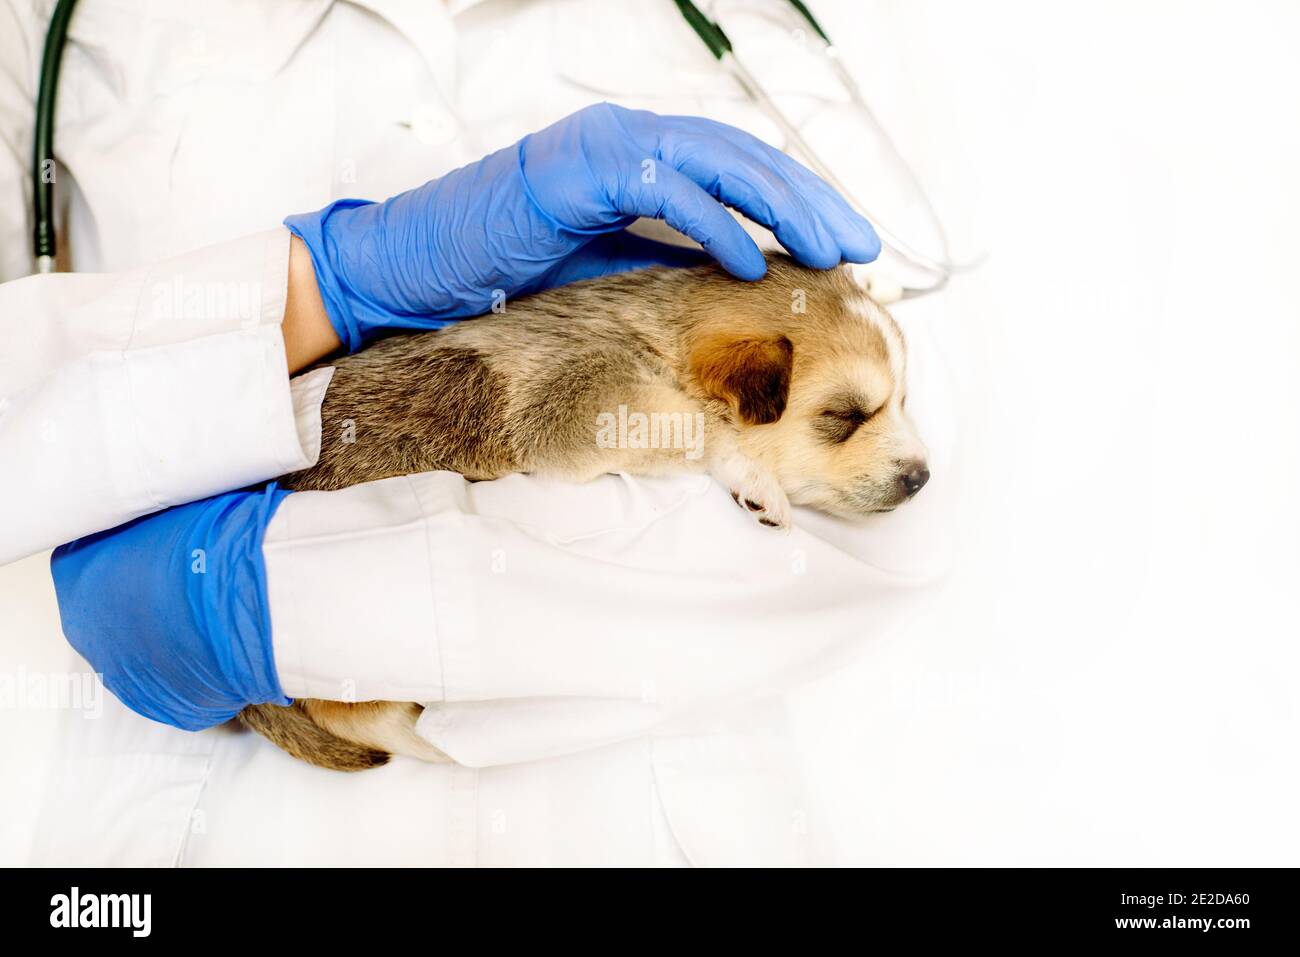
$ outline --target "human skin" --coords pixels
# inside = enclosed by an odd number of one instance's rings
[[[289,374],[296,373],[343,346],[328,318],[320,293],[312,261],[306,246],[297,236],[292,236],[290,250],[286,304],[282,328]]]

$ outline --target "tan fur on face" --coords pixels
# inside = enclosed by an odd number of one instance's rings
[[[322,407],[322,447],[318,464],[281,480],[290,489],[335,489],[391,476],[446,468],[474,479],[491,479],[513,472],[545,474],[582,481],[610,471],[652,475],[707,470],[761,525],[788,526],[791,501],[851,517],[894,508],[910,495],[902,480],[923,467],[925,451],[904,411],[906,358],[902,335],[891,317],[860,290],[843,269],[815,272],[775,255],[764,281],[740,283],[713,267],[650,270],[593,280],[508,303],[504,312],[456,324],[438,332],[393,337],[340,360]],[[352,771],[376,766],[390,751],[436,761],[442,756],[413,732],[420,710],[408,704],[299,701],[291,710],[264,705],[246,709],[240,719],[294,755],[322,766]],[[703,447],[694,459],[681,448],[601,444],[600,421],[620,408],[703,421]]]
[[[850,517],[894,508],[906,499],[898,484],[898,474],[906,464],[925,461],[926,451],[904,409],[906,360],[901,333],[889,313],[855,291],[843,293],[837,289],[825,294],[828,301],[802,315],[786,329],[794,345],[795,360],[786,412],[777,423],[765,428],[740,429],[741,448],[773,470],[793,502]]]
[[[906,465],[924,462],[927,453],[904,409],[906,354],[903,336],[892,315],[868,298],[843,269],[821,273],[803,269],[780,257],[770,261],[769,276],[761,282],[736,288],[735,282],[707,283],[689,308],[703,343],[734,344],[729,352],[734,361],[753,364],[756,356],[771,358],[772,352],[758,349],[758,343],[788,342],[793,361],[783,375],[789,384],[781,399],[782,413],[776,421],[753,421],[737,415],[736,441],[742,452],[770,469],[792,501],[849,517],[892,509],[906,499],[897,481]],[[828,442],[822,423],[837,420],[830,412],[844,412],[852,418],[855,410],[870,414],[843,442]]]

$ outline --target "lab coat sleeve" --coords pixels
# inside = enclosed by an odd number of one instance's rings
[[[583,486],[518,475],[475,484],[447,472],[386,479],[334,492],[301,492],[286,499],[268,529],[264,545],[277,669],[287,695],[342,700],[407,699],[427,704],[418,731],[462,764],[484,766],[576,752],[686,721],[719,706],[780,689],[832,665],[891,620],[912,584],[863,563],[797,526],[791,534],[760,527],[707,477],[653,479],[605,476]]]
[[[290,382],[280,327],[286,298],[289,234],[278,228],[123,274],[55,274],[19,279],[0,285],[0,504],[0,564],[164,508],[272,478],[314,464],[319,450],[319,406],[331,372],[323,369]]]

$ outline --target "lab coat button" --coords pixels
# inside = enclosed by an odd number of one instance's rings
[[[437,104],[418,104],[413,111],[410,126],[415,136],[421,143],[434,146],[447,144],[455,140],[459,132],[455,118]]]

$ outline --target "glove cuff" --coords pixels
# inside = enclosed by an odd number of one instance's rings
[[[50,560],[63,630],[70,644],[101,674],[104,686],[136,713],[183,730],[200,730],[229,720],[250,703],[288,704],[275,665],[262,543],[266,528],[287,492],[273,483],[263,488],[229,493],[174,507],[56,548]]]
[[[353,296],[333,265],[335,259],[328,233],[328,222],[336,212],[375,205],[372,201],[353,199],[341,199],[315,212],[291,215],[282,224],[305,243],[310,254],[318,286],[327,315],[333,329],[350,353],[358,351],[364,344],[363,326],[353,308]]]
[[[207,637],[220,669],[239,698],[250,704],[272,703],[286,705],[291,702],[281,688],[274,658],[263,544],[266,529],[283,499],[292,493],[273,482],[258,490],[232,493],[210,499],[187,532],[192,547],[207,547],[206,573],[186,575],[186,597],[198,630]]]

